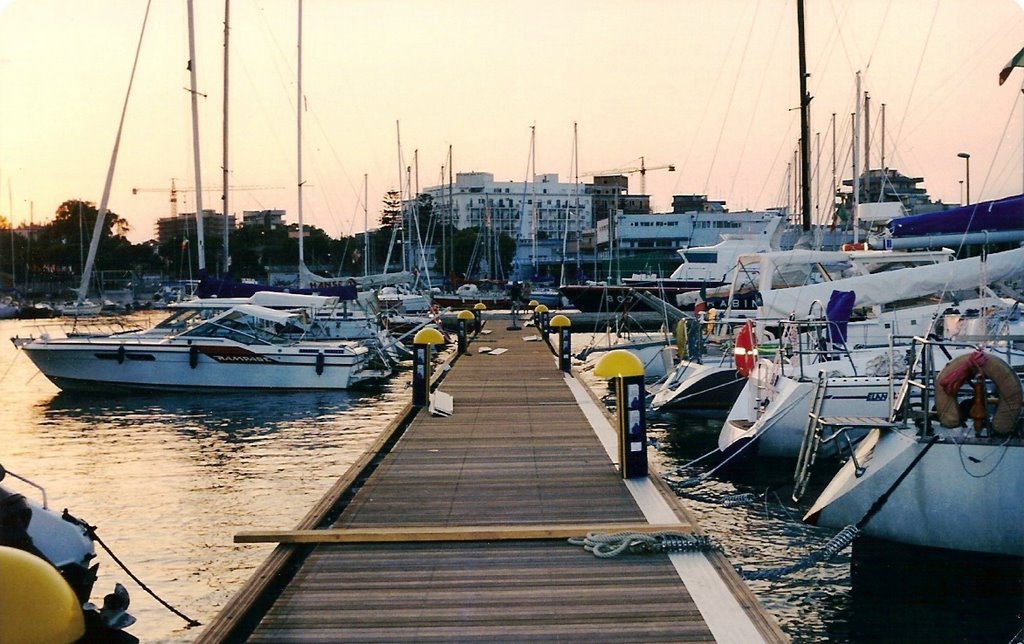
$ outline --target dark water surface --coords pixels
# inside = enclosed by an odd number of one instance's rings
[[[272,545],[234,545],[232,536],[240,530],[292,528],[374,440],[410,397],[408,371],[376,389],[335,393],[256,395],[71,396],[59,393],[7,339],[37,331],[34,322],[1,321],[0,326],[0,464],[47,487],[51,509],[65,509],[97,526],[99,535],[133,571],[167,601],[192,618],[208,623],[272,550]],[[964,562],[880,547],[859,558],[852,577],[850,549],[828,563],[773,581],[749,581],[756,594],[796,642],[1009,642],[1021,623],[1022,597],[1019,566],[1008,575],[976,559]],[[730,560],[748,570],[786,566],[824,544],[834,532],[801,524],[802,508],[791,502],[785,485],[769,492],[793,476],[790,464],[772,464],[720,474],[682,494],[704,529],[722,543]],[[720,420],[664,414],[649,418],[650,436],[661,446],[651,466],[665,471],[714,449]],[[198,634],[141,590],[100,550],[100,577],[93,598],[98,598],[120,580],[129,590],[138,623],[129,630],[144,642],[185,642]],[[760,497],[757,503],[726,507],[722,499],[746,492]],[[696,476],[713,466],[709,459],[687,472]]]

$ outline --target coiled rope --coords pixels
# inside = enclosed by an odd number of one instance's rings
[[[610,558],[626,552],[630,554],[649,554],[679,552],[697,552],[722,551],[722,547],[713,538],[703,535],[686,534],[674,532],[649,533],[627,532],[610,534],[590,532],[584,538],[571,538],[567,541],[573,545],[582,545],[586,551],[593,553],[597,558]]]

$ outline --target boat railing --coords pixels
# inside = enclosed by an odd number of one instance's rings
[[[914,336],[909,337],[911,348],[907,371],[898,393],[893,398],[889,421],[918,422],[922,436],[931,436],[934,432],[932,424],[933,418],[932,407],[935,391],[941,370],[936,369],[936,351],[941,351],[947,361],[953,358],[951,350],[973,350],[982,349],[1005,360],[1009,364],[1013,364],[1012,356],[1019,351],[1018,347],[1024,345],[1024,335],[1006,334],[995,336],[959,336],[954,339]],[[894,336],[893,342],[900,340],[900,336]]]

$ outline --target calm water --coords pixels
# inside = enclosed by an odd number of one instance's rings
[[[51,509],[64,508],[98,526],[98,534],[145,583],[182,612],[207,624],[270,552],[273,546],[233,545],[232,536],[242,529],[291,528],[362,453],[409,398],[409,371],[377,389],[357,392],[276,395],[89,397],[61,395],[7,339],[33,332],[35,323],[4,321],[0,323],[0,433],[0,464],[47,487]],[[774,582],[751,582],[751,587],[796,642],[1010,642],[1023,606],[1019,579],[1000,585],[974,561],[950,573],[950,561],[900,554],[897,567],[884,553],[861,558],[874,565],[861,565],[851,581],[849,551],[831,562]],[[746,492],[762,493],[793,475],[789,465],[717,476],[687,494],[686,502],[707,532],[720,540],[732,561],[748,569],[788,565],[827,541],[832,532],[803,525],[786,489],[770,492],[757,504],[723,508],[721,497]],[[100,576],[94,595],[101,596],[118,580],[128,588],[138,623],[129,630],[145,642],[184,642],[197,635],[127,578],[104,552],[99,552]],[[714,448],[720,420],[657,414],[650,419],[650,434],[661,446],[654,466],[668,470]],[[711,466],[697,465],[694,475]]]

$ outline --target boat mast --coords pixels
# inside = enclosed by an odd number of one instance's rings
[[[368,218],[368,174],[364,174],[364,258],[364,277],[369,275],[368,271],[369,255],[369,241]]]
[[[193,139],[193,157],[195,181],[196,222],[197,230],[197,265],[201,276],[206,269],[205,258],[205,242],[204,237],[200,150],[198,110],[197,69],[195,50],[195,39],[193,7],[193,0],[187,0],[188,12],[190,89]]]
[[[97,216],[87,258],[82,274],[82,279],[76,297],[76,302],[80,304],[85,299],[105,219],[119,147],[124,122],[129,98],[136,71],[143,38],[148,18],[150,5],[148,1],[146,9],[124,102],[109,166],[100,203],[97,212]],[[193,105],[195,105],[195,79],[193,71]],[[191,35],[191,0],[189,5],[189,23]],[[13,236],[12,238],[12,267],[13,263]],[[31,225],[28,239],[31,240]],[[10,185],[7,186],[10,199]],[[12,219],[11,225],[12,233],[14,228]],[[26,285],[28,276],[26,271]],[[194,60],[193,54],[190,60]],[[14,274],[12,268],[12,280]],[[193,64],[189,66],[194,68]]]
[[[308,281],[305,275],[304,248],[304,226],[302,189],[304,181],[302,163],[302,118],[303,106],[302,83],[302,19],[303,11],[302,0],[298,1],[297,58],[297,95],[296,102],[297,124],[297,207],[299,230],[298,248],[299,256],[299,288],[308,288]]]
[[[860,200],[860,184],[859,151],[858,147],[860,123],[860,110],[861,78],[859,70],[856,75],[856,92],[854,120],[853,125],[852,148],[853,174],[853,206],[851,215],[851,219],[853,231],[853,243],[859,243],[859,236],[857,216],[858,215]]]
[[[223,77],[224,93],[223,97],[222,164],[222,215],[224,220],[223,243],[223,275],[228,276],[230,264],[229,240],[230,236],[229,223],[229,203],[228,199],[229,189],[229,123],[228,119],[229,97],[228,87],[229,75],[229,28],[230,0],[225,0],[224,11],[224,66]]]
[[[811,225],[810,164],[809,159],[810,119],[809,110],[811,98],[807,90],[807,73],[805,43],[804,14],[804,0],[797,0],[800,87],[801,139],[800,151],[801,159],[801,187],[802,229],[805,234],[811,231]]]

